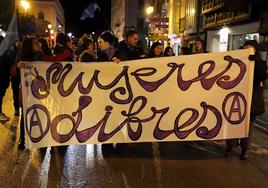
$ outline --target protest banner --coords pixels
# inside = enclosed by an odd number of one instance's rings
[[[196,55],[165,57],[122,62],[118,64],[110,62],[92,63],[70,62],[27,62],[25,68],[21,70],[21,74],[23,90],[23,105],[27,148],[35,148],[49,146],[81,144],[116,143],[174,141],[197,140],[214,140],[247,137],[249,124],[253,77],[254,63],[248,60],[250,49],[219,53],[211,53]]]

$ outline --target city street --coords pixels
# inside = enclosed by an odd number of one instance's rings
[[[59,187],[66,188],[70,187],[81,188],[85,188],[89,187],[96,188],[123,187],[127,188],[142,187],[146,188],[151,187],[157,188],[190,187],[203,187],[207,188],[211,187],[246,188],[263,188],[268,187],[268,133],[265,131],[267,123],[267,113],[257,120],[258,127],[254,127],[253,134],[253,138],[249,153],[248,160],[242,161],[238,157],[240,151],[237,147],[231,157],[223,157],[224,147],[224,141],[180,142],[124,144],[119,150],[112,151],[108,148],[104,149],[102,145],[88,145],[46,148],[30,150],[20,151],[17,148],[18,139],[16,127],[19,118],[12,118],[14,113],[11,88],[10,87],[4,99],[3,111],[12,119],[5,124],[0,124],[0,165],[2,170],[0,172],[0,188],[52,188]],[[266,109],[268,110],[267,101],[266,97]]]

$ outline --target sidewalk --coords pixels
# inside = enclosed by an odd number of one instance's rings
[[[268,134],[268,89],[265,89],[264,92],[264,99],[266,112],[260,116],[258,116],[255,122],[255,127],[263,131]]]

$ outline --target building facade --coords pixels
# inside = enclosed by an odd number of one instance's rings
[[[202,13],[205,17],[205,21],[204,25],[207,32],[207,41],[209,41],[207,45],[207,49],[211,52],[220,51],[234,50],[240,48],[246,40],[257,40],[259,43],[259,38],[258,29],[260,25],[259,19],[254,12],[253,4],[249,0],[242,1],[238,4],[231,1],[217,0],[204,0],[202,6]]]
[[[47,28],[50,30],[53,30],[55,34],[58,32],[65,32],[65,22],[64,11],[59,1],[60,0],[28,0],[28,1],[30,5],[29,10],[27,10],[28,13],[32,15],[36,18],[39,19],[43,19],[49,23],[51,24],[51,28]],[[20,0],[16,0],[16,4],[22,12],[24,11],[22,7],[20,5]]]

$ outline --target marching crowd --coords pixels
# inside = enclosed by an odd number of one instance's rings
[[[93,39],[85,35],[79,39],[79,42],[72,41],[65,33],[58,33],[56,37],[56,46],[52,49],[50,49],[46,40],[42,38],[29,37],[24,39],[23,41],[17,41],[15,45],[0,58],[0,122],[3,123],[9,121],[10,119],[2,110],[2,105],[4,96],[9,85],[11,83],[13,94],[14,107],[15,111],[15,116],[19,116],[21,104],[20,103],[20,73],[19,68],[21,68],[19,62],[24,61],[69,61],[92,62],[97,62],[110,61],[116,63],[120,63],[120,61],[135,60],[145,58],[151,58],[167,56],[174,56],[173,48],[169,46],[164,49],[164,45],[160,42],[154,42],[146,54],[144,49],[138,39],[138,32],[132,29],[126,32],[125,40],[119,42],[117,38],[110,32],[106,31],[100,34],[97,40],[97,46]],[[257,41],[247,41],[243,47],[246,48],[250,46],[255,49],[255,55],[252,60],[255,61],[254,80],[254,87],[259,84],[267,78],[266,67],[266,63],[261,61],[259,53],[259,47]],[[251,132],[251,128],[249,137],[242,139],[240,143],[241,149],[240,159],[246,159],[246,156],[250,142]],[[198,39],[195,44],[195,48],[194,53],[206,53],[204,40]],[[24,149],[25,147],[23,119],[21,115],[20,127],[21,131],[18,149]],[[226,156],[230,154],[233,147],[237,145],[238,140],[227,140],[227,148],[225,152]],[[191,49],[187,47],[181,47],[181,54],[183,55],[192,54]],[[252,126],[256,117],[254,114],[251,114],[251,127]],[[0,44],[4,38],[0,35]]]

